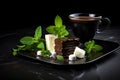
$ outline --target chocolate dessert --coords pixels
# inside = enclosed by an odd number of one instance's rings
[[[55,50],[56,54],[61,55],[65,58],[69,58],[67,57],[71,54],[73,54],[75,47],[79,45],[79,38],[74,37],[70,37],[68,38],[59,38],[55,39]]]

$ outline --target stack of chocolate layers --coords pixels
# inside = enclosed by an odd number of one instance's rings
[[[67,57],[71,54],[73,54],[75,47],[78,46],[80,41],[79,42],[79,38],[73,37],[68,37],[70,38],[66,38],[62,39],[64,38],[59,38],[55,39],[55,52],[59,55],[61,55],[65,58],[69,58]]]

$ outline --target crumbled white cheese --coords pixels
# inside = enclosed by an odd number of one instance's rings
[[[76,47],[74,51],[74,55],[79,58],[84,58],[85,56],[85,50],[82,49],[78,47]]]
[[[35,57],[38,59],[40,59],[40,57],[38,56]]]
[[[40,55],[41,57],[42,54],[40,50],[38,52],[37,50],[37,55]]]
[[[51,53],[50,57],[55,58],[56,56],[56,52],[51,52]]]
[[[69,60],[72,60],[70,61],[75,60],[76,60],[76,56],[74,54],[70,54],[69,56]]]

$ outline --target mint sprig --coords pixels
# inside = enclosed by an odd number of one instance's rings
[[[41,40],[42,34],[42,29],[40,25],[39,27],[37,27],[35,31],[34,38],[35,40],[39,41],[40,38]]]
[[[64,57],[60,55],[57,55],[56,57],[58,61],[64,61]]]
[[[34,51],[35,52],[39,50],[44,50],[45,51],[44,39],[41,38],[42,34],[42,27],[40,26],[38,26],[35,30],[34,36],[26,36],[21,38],[20,41],[21,45],[18,45],[16,49],[15,47],[13,50],[13,54],[14,56],[17,55],[18,52],[23,51]]]
[[[34,44],[34,38],[29,36],[27,36],[20,39],[20,41],[21,43],[26,45],[30,45]]]
[[[60,38],[63,38],[69,35],[68,29],[67,31],[65,24],[64,26],[63,23],[62,18],[58,15],[56,15],[54,24],[56,25],[51,25],[46,28],[46,31],[49,33],[56,35]]]
[[[90,40],[92,41],[85,42],[85,50],[88,54],[92,52],[93,51],[94,52],[98,52],[103,50],[103,47],[100,45],[96,44],[94,40]]]
[[[55,18],[55,25],[56,27],[60,27],[64,24],[62,24],[62,19],[58,14]]]

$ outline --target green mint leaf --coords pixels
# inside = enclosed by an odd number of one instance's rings
[[[22,46],[17,46],[17,48],[12,50],[14,51],[12,52],[13,56],[16,56],[19,51],[24,50],[25,45],[20,45]]]
[[[40,26],[38,26],[35,31],[35,32],[34,36],[35,40],[39,40],[41,38],[42,34],[42,27]]]
[[[58,37],[63,38],[64,38],[64,37],[69,35],[69,33],[65,27],[66,26],[62,26],[62,28],[61,26],[58,32],[59,32],[58,35],[59,33]]]
[[[50,54],[51,54],[49,50],[42,50],[42,52],[41,52],[43,57],[50,56]]]
[[[53,26],[48,26],[46,29],[47,32],[58,36],[60,38],[64,38],[64,37],[69,35],[69,33],[66,28],[66,26],[62,24],[62,18],[61,17],[57,15],[55,18],[55,25]]]
[[[41,49],[45,49],[45,46],[43,42],[40,42],[37,46],[37,48]]]
[[[97,52],[101,51],[102,49],[103,51],[103,47],[99,45],[94,45],[92,49],[96,51]]]
[[[27,50],[32,51],[33,47],[32,49],[33,44],[31,45],[23,45],[23,48],[22,46],[18,46],[18,50],[20,51],[24,51]]]
[[[29,36],[27,36],[20,39],[20,41],[21,43],[26,45],[30,45],[34,43],[34,38]]]
[[[18,51],[17,49],[13,49],[13,53],[12,51],[13,56],[16,56]]]
[[[92,41],[86,42],[85,45],[86,49],[85,49],[87,53],[90,53],[91,52],[94,45],[95,45],[95,41],[93,39]]]
[[[96,44],[94,40],[90,40],[92,41],[85,42],[85,46],[86,48],[85,49],[87,53],[95,52],[95,53],[100,51],[104,49],[103,48],[101,45]]]
[[[55,18],[55,26],[57,27],[61,27],[62,25],[62,19],[58,14]]]
[[[26,46],[24,45],[19,45],[16,47],[20,48],[24,48]]]
[[[53,34],[57,34],[57,32],[55,30],[55,26],[48,26],[46,29],[47,32]]]
[[[64,57],[60,55],[55,56],[57,57],[57,60],[62,61],[64,60]]]
[[[18,51],[23,50],[25,49],[25,45],[18,45],[17,48],[18,46]]]

